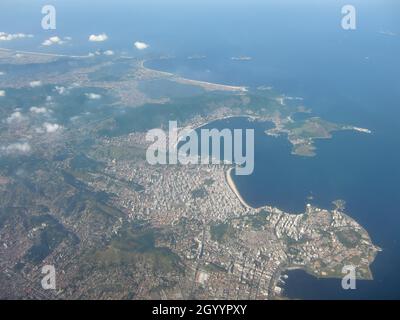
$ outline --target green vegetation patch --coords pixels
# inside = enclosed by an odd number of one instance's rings
[[[73,242],[77,243],[78,239],[71,233],[60,223],[53,217],[49,215],[45,215],[41,216],[34,216],[30,219],[30,223],[32,227],[36,227],[41,229],[40,234],[37,238],[34,245],[29,249],[24,258],[34,264],[38,264],[42,262],[47,256],[51,254],[56,247],[63,241],[67,238],[71,238]]]
[[[360,233],[354,230],[350,229],[346,230],[341,230],[336,232],[335,234],[337,238],[345,247],[349,248],[353,248],[357,246],[360,241],[362,237]]]
[[[86,155],[81,153],[72,158],[70,162],[70,165],[73,170],[82,171],[96,171],[100,170],[105,167],[101,164],[101,163],[97,161],[87,157]]]
[[[197,95],[203,94],[205,91],[201,87],[197,86],[182,84],[172,81],[164,79],[159,79],[155,80],[143,81],[139,83],[139,89],[147,95],[154,99],[184,97],[191,97]]]
[[[226,223],[222,223],[215,225],[211,225],[210,230],[212,240],[215,241],[222,243],[227,241],[230,238],[234,237],[235,233],[234,229],[230,224]]]
[[[227,271],[227,269],[222,266],[218,264],[212,262],[204,266],[205,271],[212,272],[210,273],[217,272],[222,272],[226,273]]]
[[[156,246],[156,239],[159,235],[158,230],[146,228],[144,229],[129,229],[125,227],[120,234],[111,241],[111,244],[104,249],[96,252],[93,257],[94,257],[96,263],[104,267],[119,265],[125,266],[134,265],[137,263],[143,263],[149,266],[152,271],[156,273],[183,272],[183,269],[180,257],[174,253],[168,248]]]
[[[285,127],[291,130],[291,135],[293,135],[300,138],[309,139],[325,138],[329,138],[332,131],[340,130],[340,126],[336,124],[326,121],[316,117],[301,121],[297,121],[286,125]]]
[[[208,194],[207,190],[203,187],[199,187],[201,188],[196,189],[191,192],[192,197],[195,199],[200,198],[200,199],[205,198],[206,198]]]
[[[259,230],[266,225],[267,221],[266,219],[269,214],[267,211],[263,210],[258,214],[253,216],[249,217],[251,225],[254,229]]]

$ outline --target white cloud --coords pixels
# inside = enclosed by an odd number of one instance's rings
[[[0,76],[2,76],[6,74],[5,72],[0,71]]]
[[[54,44],[61,44],[65,43],[60,40],[54,41],[53,41],[49,39],[45,40],[42,44],[44,46],[52,46]]]
[[[6,94],[5,90],[0,90],[0,97],[5,97],[6,95]]]
[[[19,33],[15,34],[9,34],[4,32],[0,32],[0,41],[9,41],[17,39],[30,38],[34,37],[32,36],[34,35],[28,34]]]
[[[88,99],[92,100],[96,100],[101,99],[102,96],[98,94],[92,93],[86,93],[85,95]]]
[[[23,153],[22,154],[28,153],[31,151],[31,147],[28,143],[24,142],[25,143],[14,143],[7,146],[3,146],[2,145],[1,150],[6,152],[8,154],[15,154],[15,153],[19,154]]]
[[[42,82],[40,81],[32,81],[29,83],[30,87],[34,88],[36,87],[40,87],[42,84]]]
[[[31,107],[30,110],[30,112],[38,114],[42,114],[47,113],[47,109],[44,107]]]
[[[61,130],[61,126],[60,125],[55,123],[56,124],[47,123],[47,122],[43,124],[43,128],[45,129],[47,133],[53,133],[59,130],[60,128]]]
[[[140,42],[138,41],[134,43],[134,47],[135,45],[136,49],[141,50],[147,49],[149,46],[149,45],[143,42]]]
[[[108,37],[104,32],[103,34],[95,35],[90,35],[89,40],[89,41],[94,42],[102,42],[107,40],[108,38]]]
[[[25,119],[25,118],[20,111],[15,111],[17,112],[13,112],[6,120],[7,123],[10,124],[15,122],[19,122]]]
[[[106,50],[103,54],[107,56],[111,56],[114,55],[114,51],[110,50]]]
[[[66,88],[62,86],[56,86],[55,89],[58,93],[58,94],[62,95],[66,93]]]
[[[41,44],[44,46],[50,46],[54,44],[58,44],[60,45],[65,43],[66,42],[62,40],[62,39],[57,36],[53,36],[46,40]]]

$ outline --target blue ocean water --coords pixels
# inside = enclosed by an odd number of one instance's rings
[[[292,28],[285,26],[274,35],[264,38],[263,42],[250,49],[246,44],[254,42],[254,38],[245,42],[241,48],[195,62],[182,58],[152,62],[150,66],[203,80],[255,87],[261,85],[271,85],[278,91],[287,95],[304,97],[304,105],[312,108],[314,114],[336,122],[352,124],[371,129],[374,134],[368,135],[351,132],[336,133],[332,140],[317,141],[317,156],[310,159],[290,155],[290,145],[283,137],[277,139],[265,137],[262,128],[258,128],[256,140],[256,167],[253,176],[236,178],[239,190],[248,202],[256,206],[266,204],[275,205],[290,212],[303,212],[307,197],[313,196],[312,202],[323,207],[331,207],[331,201],[342,198],[347,202],[346,212],[366,228],[375,243],[383,249],[372,266],[374,281],[358,281],[356,291],[343,291],[339,280],[319,280],[301,271],[291,271],[285,287],[286,295],[292,298],[315,299],[400,299],[400,279],[398,272],[400,265],[400,213],[398,200],[400,196],[400,159],[399,118],[400,84],[398,76],[400,69],[400,38],[379,33],[386,27],[400,30],[399,24],[389,27],[391,21],[388,16],[374,16],[372,9],[364,7],[365,18],[370,18],[361,29],[353,33],[347,33],[336,26],[329,10],[320,15],[316,15],[319,29],[315,31],[311,25],[302,26],[301,12],[291,16]],[[252,61],[232,61],[228,57],[243,54],[251,56]],[[324,17],[324,23],[318,17]]]
[[[292,298],[313,299],[395,299],[399,298],[397,270],[400,264],[398,229],[400,218],[397,202],[399,192],[396,187],[399,177],[398,169],[391,160],[387,161],[386,154],[372,148],[378,148],[380,143],[374,136],[353,132],[342,132],[334,134],[332,139],[317,142],[317,156],[312,159],[290,155],[291,147],[285,137],[274,138],[265,135],[264,130],[270,127],[270,123],[251,122],[244,118],[232,118],[209,123],[206,128],[255,129],[255,172],[250,176],[234,176],[240,193],[252,206],[273,205],[292,213],[303,213],[308,202],[324,208],[333,209],[332,200],[344,199],[346,203],[346,212],[366,228],[375,243],[383,249],[371,267],[375,278],[373,281],[357,281],[357,290],[344,291],[338,279],[319,280],[301,271],[288,271],[289,278],[286,282],[285,291],[286,295]]]
[[[383,249],[372,266],[375,281],[359,283],[358,289],[353,292],[342,291],[337,280],[318,280],[301,272],[291,272],[285,288],[288,296],[298,298],[400,298],[400,277],[397,272],[400,268],[400,213],[398,201],[400,197],[400,136],[398,131],[400,126],[400,3],[395,0],[352,1],[357,10],[357,31],[345,31],[340,27],[341,7],[349,1],[284,0],[280,1],[178,1],[99,1],[94,6],[92,1],[63,0],[53,1],[57,9],[57,31],[45,31],[40,28],[40,8],[48,1],[3,0],[0,5],[0,31],[12,33],[22,32],[34,34],[35,38],[1,43],[0,47],[61,53],[78,54],[111,49],[118,53],[148,57],[171,55],[174,59],[148,61],[149,66],[196,79],[251,87],[272,86],[278,93],[305,98],[302,103],[313,110],[313,114],[332,121],[351,124],[371,129],[374,134],[368,135],[352,132],[339,132],[330,140],[317,141],[317,157],[303,158],[290,155],[290,146],[284,138],[272,138],[264,136],[262,125],[234,119],[230,125],[245,127],[250,125],[256,128],[256,167],[253,176],[235,178],[239,189],[247,201],[255,205],[272,204],[291,212],[302,212],[308,196],[312,196],[315,204],[329,208],[334,199],[346,199],[348,213],[368,230],[374,242]],[[42,47],[39,43],[53,35],[73,37],[71,43],[63,46]],[[88,43],[88,35],[106,32],[110,40],[100,43]],[[143,41],[150,44],[150,48],[142,52],[133,48],[133,41]],[[230,58],[249,55],[250,61],[237,61]],[[205,57],[201,59],[187,59],[196,55]]]

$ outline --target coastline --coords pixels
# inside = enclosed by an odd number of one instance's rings
[[[245,86],[234,86],[203,81],[190,79],[178,76],[172,73],[157,70],[148,68],[144,65],[147,60],[142,60],[139,65],[143,70],[151,72],[155,72],[163,76],[172,78],[178,83],[197,86],[201,87],[205,90],[212,91],[223,91],[246,93],[248,90]],[[11,52],[17,54],[23,54],[41,56],[59,58],[67,58],[84,59],[92,57],[90,54],[83,56],[73,55],[57,54],[40,52],[26,51],[3,48],[0,48],[0,51]]]
[[[232,167],[228,169],[225,174],[227,183],[230,188],[239,200],[244,207],[248,209],[258,209],[249,205],[244,199],[239,192],[235,183],[232,177],[232,172],[234,169],[234,167]]]
[[[236,115],[232,115],[217,117],[213,119],[206,120],[206,122],[192,126],[189,125],[188,128],[192,130],[195,130],[200,129],[205,126],[216,121],[227,120],[227,119],[238,118],[246,118],[251,120],[255,120],[260,119],[254,116],[246,114],[240,114]]]
[[[140,63],[140,67],[146,71],[152,72],[156,72],[164,76],[173,78],[177,82],[183,84],[201,86],[204,90],[213,91],[224,91],[239,92],[243,93],[248,91],[247,87],[241,86],[234,86],[209,82],[184,78],[172,73],[157,70],[146,67],[145,64],[148,60],[142,60]]]

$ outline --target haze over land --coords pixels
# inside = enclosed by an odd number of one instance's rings
[[[340,27],[340,5],[334,3],[305,6],[293,2],[209,4],[174,2],[170,7],[160,2],[157,7],[142,3],[102,3],[94,7],[64,1],[57,6],[60,19],[56,31],[45,31],[40,28],[40,11],[33,2],[20,7],[6,0],[0,7],[0,186],[0,298],[101,299],[117,298],[126,299],[277,299],[290,295],[291,269],[301,270],[326,284],[333,298],[367,298],[398,297],[396,268],[399,264],[398,223],[399,138],[398,132],[399,70],[398,20],[389,18],[398,5],[390,1],[359,3],[360,21],[357,31],[345,32]],[[255,173],[247,177],[235,176],[235,165],[150,165],[146,158],[146,133],[151,129],[168,127],[169,121],[176,121],[181,128],[250,128],[256,131]],[[343,266],[356,266],[359,291],[345,292],[340,287]],[[46,291],[41,289],[42,265],[54,265],[57,272],[57,291]],[[300,291],[307,297],[320,294],[315,284],[311,282]],[[11,22],[12,12],[20,18]]]

